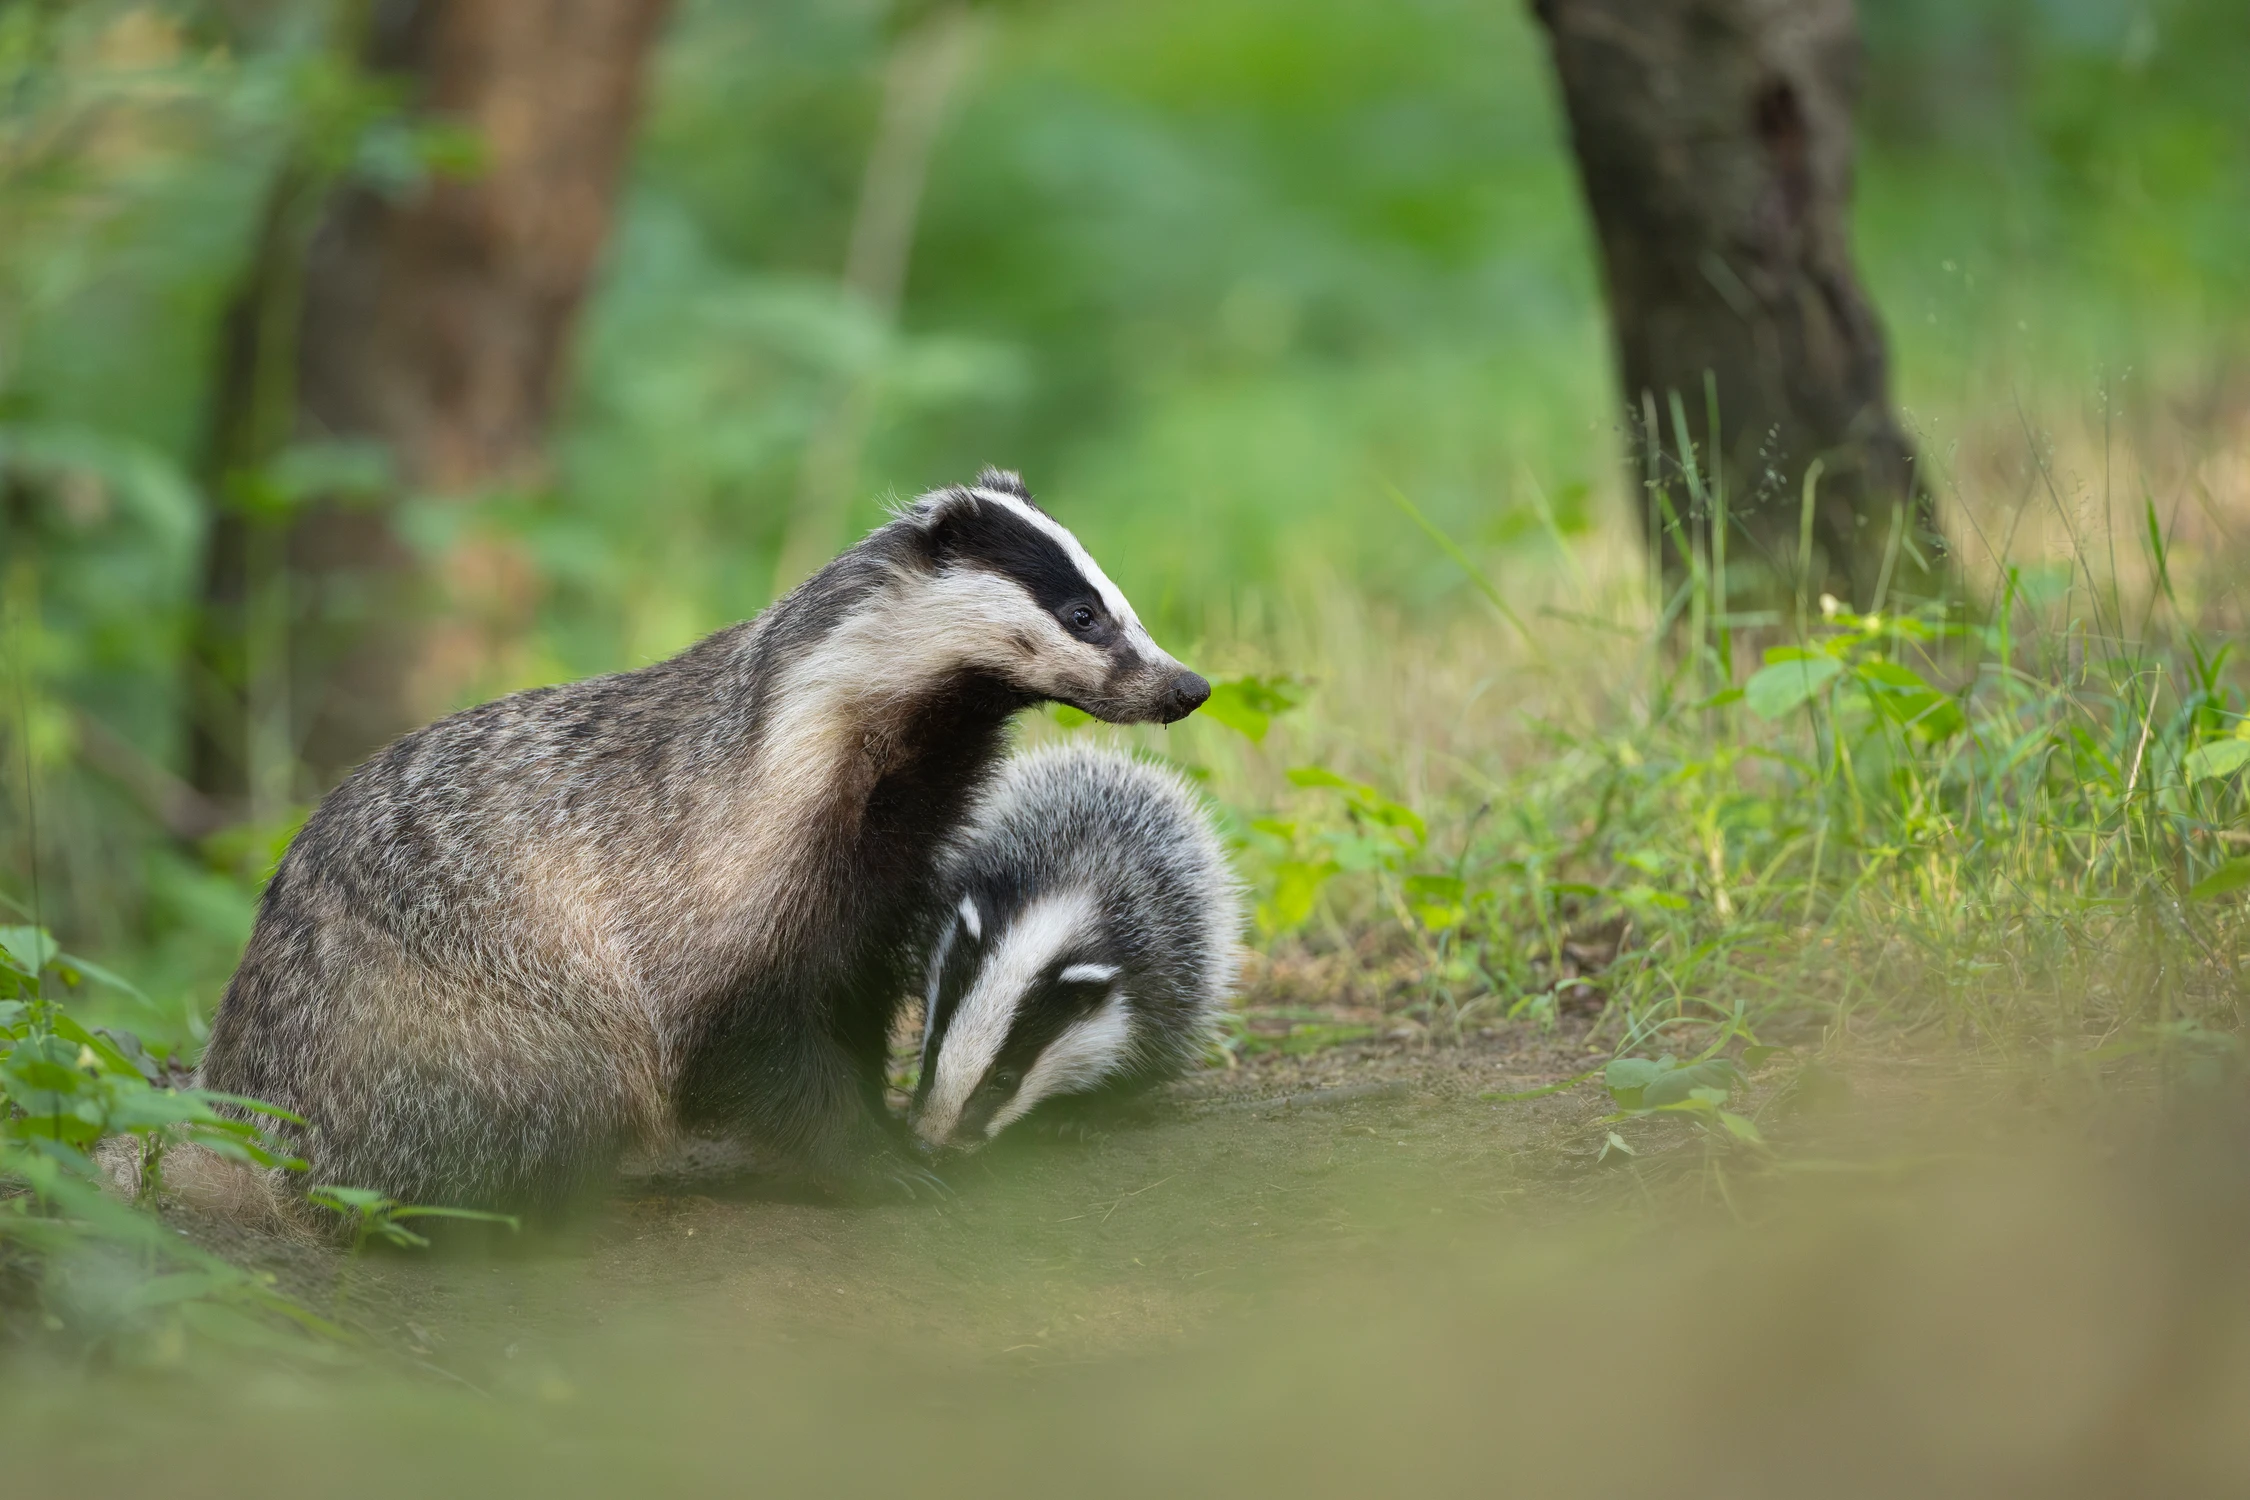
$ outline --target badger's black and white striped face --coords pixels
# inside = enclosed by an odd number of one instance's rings
[[[988,469],[972,485],[923,496],[908,514],[919,521],[931,571],[921,583],[923,615],[943,628],[943,640],[929,643],[1033,698],[1057,700],[1109,722],[1171,722],[1191,712],[1209,696],[1208,683],[1157,647],[1124,597],[1071,533],[1033,503],[1016,475]]]
[[[1135,1057],[1133,1014],[1119,966],[1103,957],[1097,902],[1082,888],[1036,895],[996,928],[974,894],[963,897],[931,961],[920,1080],[910,1107],[910,1122],[920,1139],[931,1148],[974,1149],[1050,1097],[1091,1090],[1130,1067]]]

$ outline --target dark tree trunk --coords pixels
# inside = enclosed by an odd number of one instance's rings
[[[1596,231],[1630,430],[1644,474],[1662,472],[1683,524],[1707,541],[1710,511],[1723,502],[1731,523],[1722,542],[1731,596],[1739,602],[1780,603],[1804,586],[1873,609],[1885,584],[1893,595],[1933,592],[1940,573],[1929,492],[1916,473],[1914,450],[1889,406],[1887,357],[1880,322],[1854,271],[1847,226],[1853,167],[1852,115],[1863,61],[1851,0],[1534,0],[1551,46],[1581,180]],[[1681,416],[1702,473],[1723,480],[1723,493],[1698,504],[1678,467]],[[1809,558],[1799,552],[1805,475],[1817,459]],[[1651,535],[1675,578],[1681,565],[1670,539]],[[1716,405],[1718,441],[1707,430]]]
[[[321,785],[443,704],[478,654],[475,624],[448,610],[446,594],[477,594],[485,611],[528,608],[523,570],[494,545],[455,550],[443,578],[429,578],[392,523],[395,494],[463,495],[537,482],[571,327],[607,233],[648,55],[668,0],[377,0],[360,53],[368,73],[398,79],[418,120],[462,127],[477,145],[471,166],[402,188],[357,181],[325,184],[300,163],[277,183],[251,271],[227,318],[206,468],[218,507],[206,562],[205,617],[191,693],[192,780],[204,792],[263,811]],[[298,505],[268,467],[290,443],[367,443],[387,457],[387,477],[354,495],[316,480],[310,500]]]

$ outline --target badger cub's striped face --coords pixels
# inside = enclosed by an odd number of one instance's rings
[[[1093,1089],[1130,1066],[1134,1053],[1132,1014],[1117,965],[1102,959],[1097,905],[1089,891],[1067,890],[1037,895],[998,926],[996,903],[965,895],[931,960],[920,1080],[910,1107],[910,1123],[923,1143],[933,1148],[974,1149],[1049,1097]]]
[[[1209,696],[1209,684],[1157,647],[1123,596],[1071,533],[1033,503],[1020,478],[1003,470],[985,470],[974,484],[924,496],[910,513],[919,520],[933,570],[923,587],[929,592],[927,618],[943,635],[942,649],[1031,697],[1061,701],[1108,722],[1172,722],[1191,712]]]

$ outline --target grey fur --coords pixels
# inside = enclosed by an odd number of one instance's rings
[[[974,1146],[1039,1102],[1042,1060],[1069,1038],[1085,1059],[1053,1093],[1131,1091],[1181,1074],[1203,1061],[1236,979],[1243,908],[1241,888],[1198,792],[1177,773],[1110,747],[1070,744],[1019,754],[1005,763],[944,862],[940,932],[925,970],[927,1005],[924,1064],[909,1117],[926,1146]],[[1113,1002],[1122,1008],[1125,1033],[1087,1031]],[[1006,1041],[993,1048],[998,1016],[1005,1016]]]
[[[1208,689],[1156,647],[1075,542],[1035,509],[1015,475],[987,470],[974,485],[927,494],[759,617],[641,670],[513,695],[407,734],[353,773],[317,809],[277,869],[201,1065],[204,1086],[268,1100],[307,1118],[294,1142],[315,1181],[370,1187],[409,1202],[556,1209],[603,1181],[628,1146],[660,1152],[679,1130],[734,1135],[822,1180],[842,1182],[895,1159],[881,1095],[885,1039],[914,965],[932,860],[993,770],[1013,711],[1054,696],[1118,722],[1179,717]]]

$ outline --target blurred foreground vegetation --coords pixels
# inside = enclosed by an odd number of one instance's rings
[[[983,20],[974,73],[937,153],[896,326],[837,282],[889,33],[880,6],[689,3],[676,16],[545,482],[502,494],[418,497],[411,534],[435,555],[508,560],[469,591],[504,624],[469,696],[647,662],[766,602],[804,450],[849,390],[877,392],[850,516],[994,461],[1020,466],[1180,655],[1224,680],[1209,711],[1141,742],[1195,770],[1222,806],[1259,896],[1257,955],[1234,1062],[1297,1045],[1471,1050],[1528,1031],[1576,1048],[1520,1091],[1571,1081],[1610,1113],[1593,1150],[1612,1159],[1677,1135],[1779,1172],[1770,1103],[1858,1047],[1915,1037],[2162,1083],[2237,1075],[2250,873],[2241,581],[2249,567],[2250,21],[2234,4],[2038,0],[1870,5],[1859,246],[1964,572],[1957,608],[1736,618],[1718,578],[1659,600],[1629,525],[1590,253],[1533,30],[1515,5],[1347,0],[1010,6]],[[175,1277],[130,1305],[114,1346],[144,1350],[190,1308],[300,1305],[92,1194],[71,1154],[118,1128],[161,1143],[217,1129],[205,1104],[176,1091],[293,818],[178,839],[150,811],[182,769],[182,654],[210,508],[195,479],[218,307],[240,270],[282,139],[334,119],[357,172],[427,170],[327,58],[308,10],[97,3],[0,11],[0,583],[6,587],[5,1027],[6,1164],[97,1240],[139,1234],[121,1263]],[[116,1317],[101,1260],[90,1280],[35,1289],[49,1320]],[[22,1195],[1,1205],[0,1252],[61,1244]],[[1683,453],[1662,483],[1684,505],[1697,458]],[[1043,715],[1030,734],[1092,733]]]

